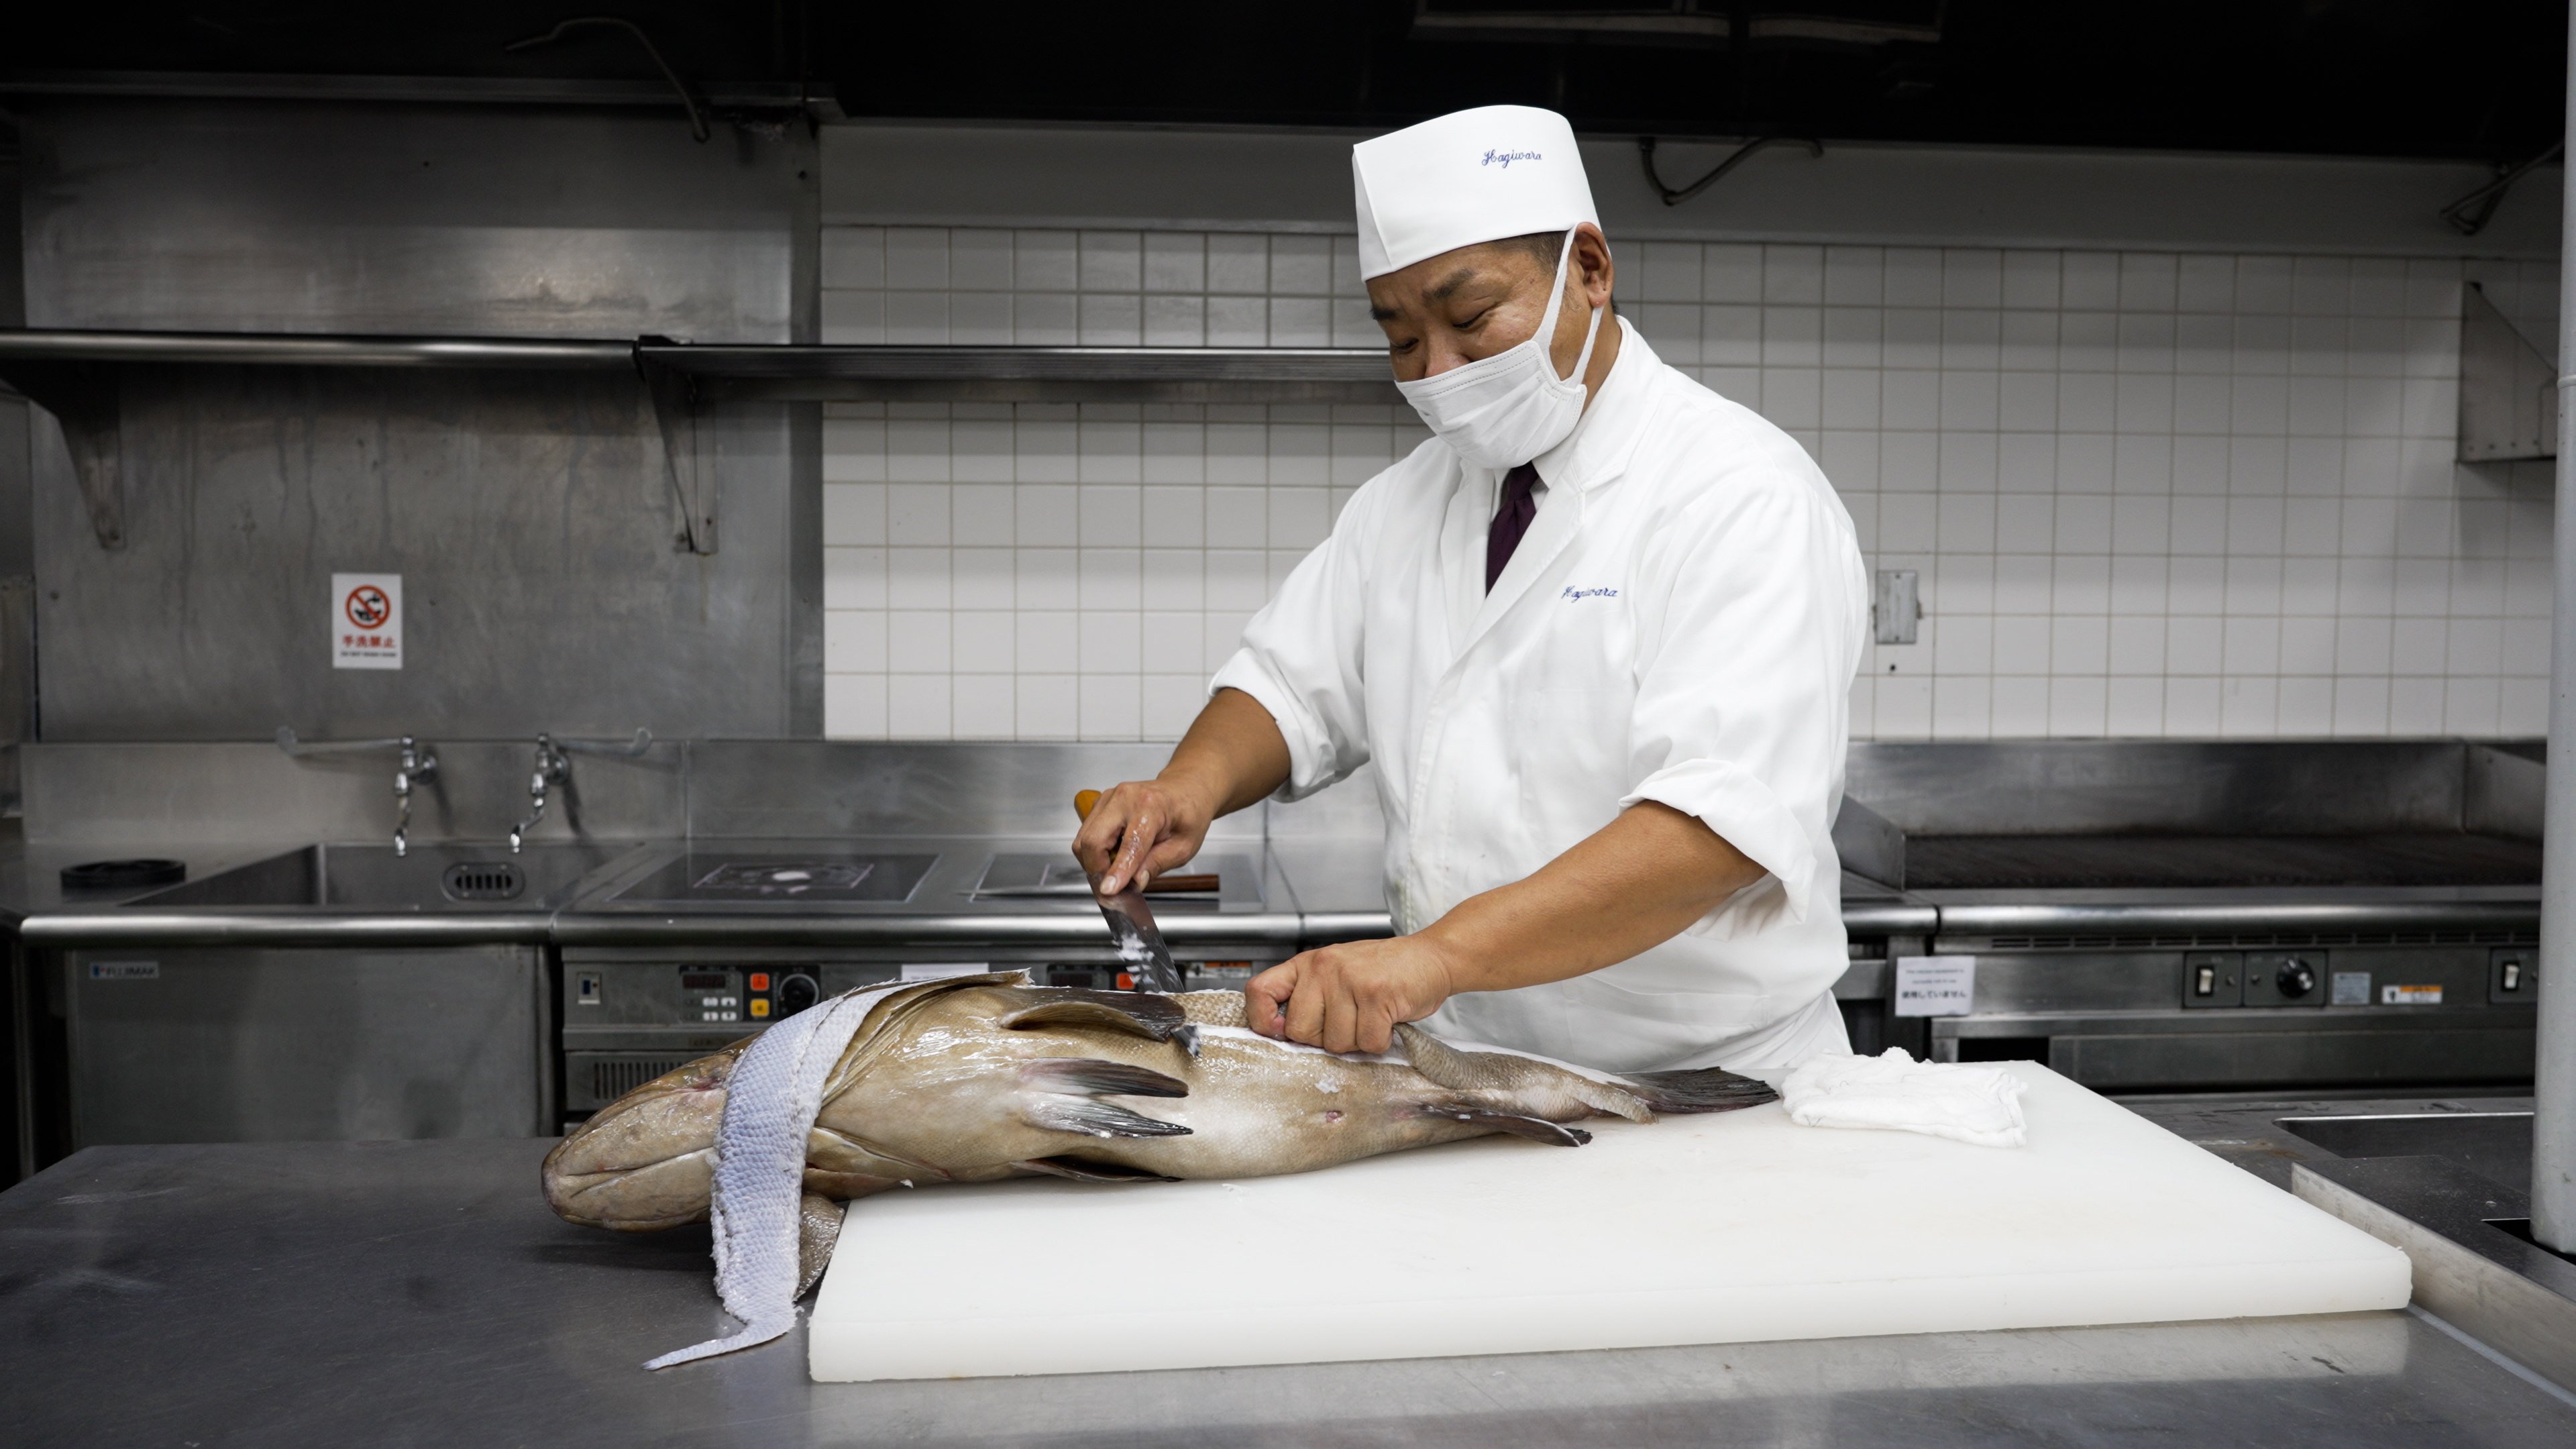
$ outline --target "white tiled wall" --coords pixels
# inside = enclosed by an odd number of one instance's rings
[[[2545,726],[2549,517],[2547,465],[2453,465],[2458,313],[2464,271],[2550,348],[2554,268],[2398,259],[1649,243],[1618,248],[1621,308],[1665,358],[1772,418],[1809,448],[1844,495],[1874,567],[1920,570],[1926,613],[1917,645],[1877,647],[1853,695],[1856,737],[2538,734]],[[1210,671],[1278,576],[1320,538],[1349,491],[1424,436],[1401,407],[836,406],[827,425],[827,732],[854,737],[1170,738],[1188,723]],[[1372,346],[1350,242],[1307,235],[845,228],[825,232],[826,341]]]

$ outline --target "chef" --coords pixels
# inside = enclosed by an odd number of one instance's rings
[[[1156,779],[1117,785],[1091,812],[1073,847],[1107,892],[1186,863],[1216,817],[1268,798],[1296,801],[1372,764],[1384,819],[1386,892],[1398,935],[1309,950],[1257,976],[1245,989],[1254,1029],[1336,1051],[1384,1051],[1398,1022],[1611,1071],[1778,1068],[1848,1046],[1830,988],[1848,964],[1831,827],[1842,793],[1849,693],[1862,651],[1868,605],[1853,525],[1826,477],[1781,429],[1669,367],[1613,309],[1614,266],[1568,122],[1545,110],[1500,105],[1454,113],[1353,148],[1361,272],[1401,390],[1435,436],[1356,491],[1325,541],[1293,570],[1214,678],[1209,701]]]

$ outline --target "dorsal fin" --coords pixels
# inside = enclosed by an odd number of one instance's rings
[[[1161,1042],[1178,1042],[1195,1057],[1198,1034],[1173,998],[1158,993],[1101,991],[1075,988],[1024,988],[1011,993],[1030,1002],[1000,1018],[1000,1026],[1016,1031],[1045,1026],[1072,1026],[1111,1031]]]

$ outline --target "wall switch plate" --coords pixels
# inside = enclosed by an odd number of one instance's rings
[[[2330,990],[2327,952],[2310,950],[2287,952],[2248,952],[2245,957],[2245,1004],[2250,1007],[2320,1007],[2327,1003]]]
[[[1918,583],[1918,572],[1913,570],[1880,570],[1875,573],[1872,608],[1875,643],[1911,645],[1918,641],[1918,623],[1922,615]]]
[[[2182,1003],[2187,1008],[2239,1007],[2244,1004],[2243,954],[2238,952],[2200,952],[2186,955],[2183,962]]]
[[[2491,951],[2488,1000],[2490,1004],[2517,1004],[2537,1002],[2538,947],[2499,947]]]

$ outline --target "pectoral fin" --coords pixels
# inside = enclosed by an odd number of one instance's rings
[[[1571,1147],[1588,1144],[1592,1139],[1590,1132],[1537,1118],[1472,1106],[1435,1104],[1420,1109],[1419,1115],[1452,1119],[1477,1125],[1489,1130],[1522,1137],[1549,1145]]]
[[[1016,1165],[1025,1170],[1079,1181],[1109,1183],[1167,1182],[1179,1179],[1120,1164],[1096,1162],[1076,1157],[1060,1155],[1024,1161]]]
[[[1074,1058],[1053,1058],[1031,1062],[1020,1068],[1020,1081],[1041,1091],[1094,1096],[1128,1095],[1173,1098],[1188,1096],[1188,1087],[1182,1081],[1149,1069],[1105,1060]]]
[[[1121,1105],[1092,1098],[1057,1095],[1035,1096],[1022,1107],[1022,1121],[1045,1130],[1071,1132],[1099,1138],[1145,1138],[1191,1135],[1192,1128],[1143,1116]]]
[[[829,1264],[843,1221],[842,1207],[828,1198],[809,1191],[801,1197],[799,1211],[799,1280],[794,1299],[801,1299],[815,1287]]]

